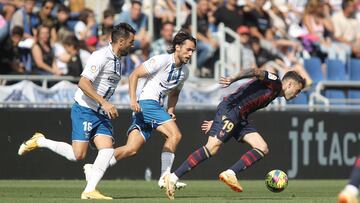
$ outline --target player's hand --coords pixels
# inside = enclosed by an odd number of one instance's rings
[[[113,119],[118,117],[118,112],[115,106],[112,104],[108,102],[107,102],[105,103],[104,103],[102,107],[107,114],[110,119]]]
[[[130,104],[130,108],[136,113],[140,112],[141,110],[141,108],[139,104],[137,103],[139,102],[134,101],[136,102],[131,102]]]
[[[176,115],[173,113],[169,113],[169,114],[174,121],[176,120]]]
[[[211,127],[213,123],[213,120],[210,121],[204,120],[202,125],[201,126],[202,131],[204,131],[204,134],[207,134]]]
[[[224,88],[229,86],[233,81],[233,78],[229,77],[221,77],[219,81],[219,84],[222,84]]]

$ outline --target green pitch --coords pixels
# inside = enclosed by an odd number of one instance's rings
[[[235,193],[222,183],[214,180],[215,181],[185,181],[188,185],[186,188],[176,192],[175,197],[175,202],[203,202],[207,203],[212,202],[220,203],[230,202],[255,203],[259,202],[270,203],[278,203],[276,202],[291,203],[322,203],[336,202],[336,196],[346,183],[346,180],[290,180],[287,189],[281,193],[272,193],[267,190],[263,181],[240,181],[245,191],[242,193]],[[0,202],[8,203],[23,202],[39,203],[46,202],[56,202],[60,203],[67,202],[87,202],[80,200],[80,195],[85,185],[85,181],[77,180],[0,180]],[[150,182],[140,181],[116,180],[107,180],[101,182],[98,189],[106,195],[114,197],[113,202],[142,202],[146,203],[171,202],[166,197],[164,191],[159,189],[155,181]]]

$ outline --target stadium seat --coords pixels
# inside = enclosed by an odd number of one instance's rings
[[[328,59],[326,60],[327,70],[327,75],[326,79],[329,81],[346,81],[347,79],[345,68],[345,64],[342,61],[334,59]],[[330,99],[344,99],[346,98],[344,90],[336,89],[338,90],[332,89],[329,89],[325,90],[325,96]],[[334,104],[340,104],[344,105],[346,103],[341,102],[337,102]]]
[[[289,104],[300,104],[307,105],[308,103],[308,92],[301,92],[297,97],[287,102]]]
[[[304,66],[306,70],[310,76],[313,81],[313,85],[315,85],[320,81],[324,80],[324,77],[321,68],[321,63],[320,59],[316,57],[312,57],[312,58],[304,60]]]
[[[360,59],[359,59],[351,58],[348,65],[349,67],[349,79],[352,81],[360,81]],[[360,99],[360,90],[349,90],[348,93],[348,98],[353,99]]]

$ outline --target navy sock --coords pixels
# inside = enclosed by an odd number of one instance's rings
[[[252,165],[264,157],[264,155],[262,151],[257,149],[252,149],[247,152],[242,156],[241,157],[239,161],[238,161],[232,166],[229,169],[233,170],[236,174],[237,173],[244,170]]]
[[[356,186],[354,187],[359,187],[360,183],[360,156],[358,156],[353,167],[353,169],[351,173],[349,184]]]
[[[181,166],[176,169],[174,173],[179,178],[194,168],[203,161],[211,157],[209,150],[204,146],[203,146],[191,154],[189,156],[181,165]]]

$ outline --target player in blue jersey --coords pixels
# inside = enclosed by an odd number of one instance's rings
[[[114,92],[121,78],[121,66],[119,61],[122,56],[126,56],[133,45],[134,39],[135,31],[129,24],[121,23],[112,29],[111,38],[112,42],[108,46],[93,52],[86,64],[78,84],[78,88],[74,96],[75,103],[72,107],[71,111],[72,129],[72,145],[64,142],[60,142],[46,139],[44,135],[40,133],[36,133],[33,137],[22,144],[19,149],[18,154],[23,155],[31,151],[40,147],[47,148],[71,161],[76,161],[84,159],[88,150],[89,141],[92,141],[98,150],[98,154],[92,167],[91,173],[87,179],[87,185],[81,195],[81,199],[113,199],[110,197],[105,196],[96,190],[96,186],[101,179],[107,168],[111,159],[115,159],[113,145],[114,140],[112,126],[109,119],[114,119],[119,116],[116,107],[108,101]]]
[[[360,182],[360,156],[358,156],[354,164],[350,177],[350,179],[348,183],[343,190],[339,193],[338,198],[338,202],[341,203],[359,203],[358,198]]]
[[[305,80],[297,73],[293,71],[287,72],[281,81],[277,75],[258,69],[247,69],[231,77],[221,78],[219,83],[226,87],[234,82],[244,78],[255,78],[250,81],[240,86],[237,91],[224,98],[222,102],[218,105],[216,114],[213,121],[205,121],[202,126],[202,130],[209,134],[208,142],[190,155],[174,172],[164,177],[166,189],[166,194],[170,199],[174,199],[174,184],[185,174],[202,162],[215,155],[223,143],[225,143],[232,137],[239,141],[248,143],[253,148],[247,152],[232,166],[224,172],[220,173],[219,178],[233,190],[239,192],[243,190],[236,177],[236,174],[244,170],[263,158],[268,152],[268,148],[267,144],[255,128],[247,119],[248,115],[259,109],[266,107],[272,101],[277,97],[281,96],[288,100],[297,96],[305,86]]]

